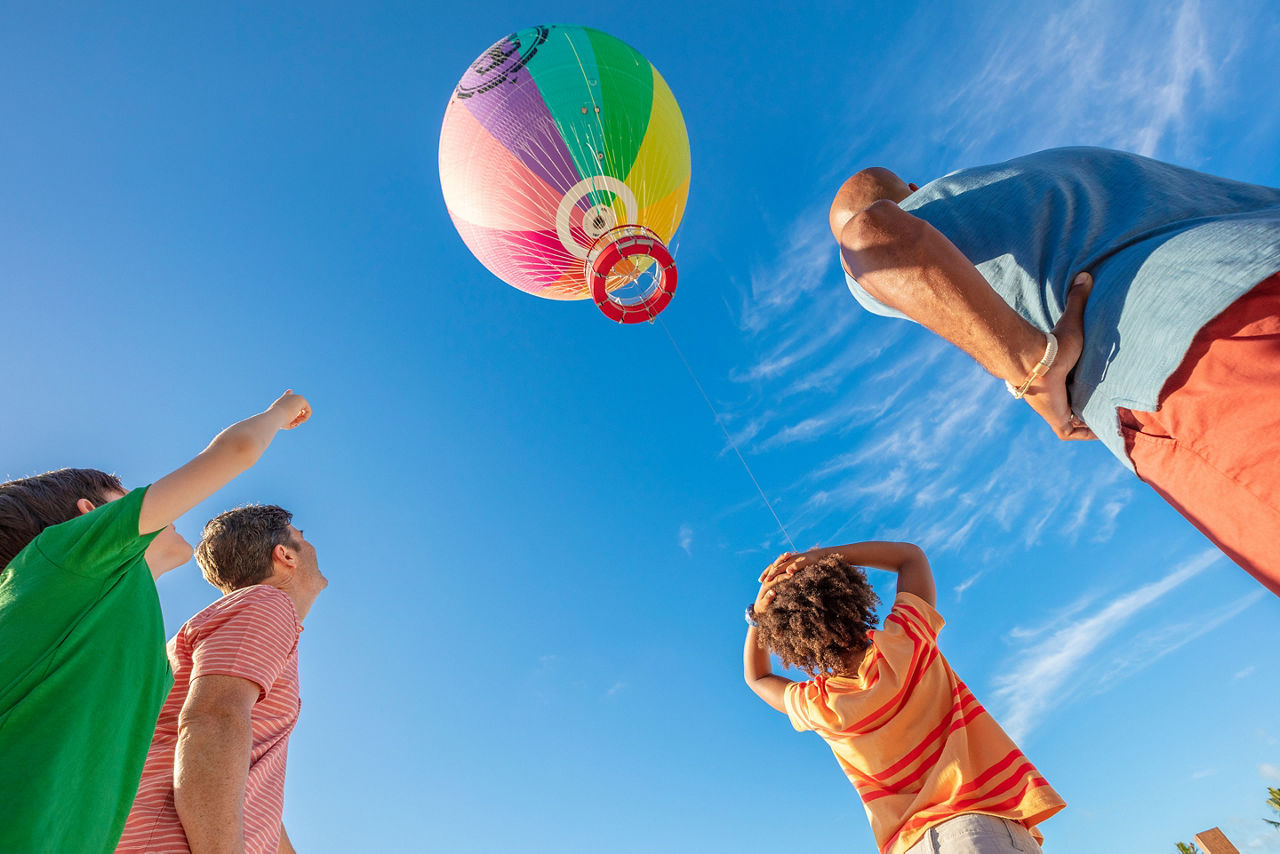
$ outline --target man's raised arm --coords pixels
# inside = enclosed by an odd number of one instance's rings
[[[838,233],[842,265],[873,298],[907,315],[968,353],[991,374],[1020,387],[1046,354],[1047,337],[1018,314],[998,294],[954,244],[930,224],[901,209],[895,202],[883,198],[852,216]],[[1065,381],[1083,349],[1083,311],[1093,279],[1082,273],[1070,289],[1064,313],[1054,330],[1059,350],[1049,370],[1027,388],[1025,399],[1063,440],[1097,438],[1071,412]]]

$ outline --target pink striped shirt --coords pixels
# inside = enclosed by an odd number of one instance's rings
[[[251,711],[252,747],[243,811],[246,854],[273,854],[278,851],[282,819],[288,739],[300,712],[297,647],[301,627],[289,595],[269,585],[255,585],[226,595],[189,620],[168,644],[167,651],[174,674],[174,685],[161,712],[136,797],[117,851],[132,854],[187,854],[190,849],[174,803],[174,767],[179,715],[195,677],[216,674],[240,677],[258,684],[261,692]]]

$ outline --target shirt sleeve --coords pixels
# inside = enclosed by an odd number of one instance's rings
[[[847,287],[854,299],[866,310],[877,315],[916,322],[906,314],[884,304],[873,297],[860,285],[855,278],[845,273]]]
[[[784,706],[789,719],[794,729],[801,732],[814,730],[813,716],[811,709],[813,705],[819,698],[819,693],[813,680],[803,682],[793,682],[784,688]]]
[[[45,560],[69,572],[88,577],[105,578],[114,574],[143,554],[159,531],[143,535],[139,535],[139,521],[141,505],[148,487],[138,487],[121,498],[106,503],[90,512],[44,530],[33,542]]]
[[[885,621],[883,632],[892,634],[905,632],[912,635],[921,637],[931,643],[936,643],[938,633],[945,624],[944,618],[937,612],[935,608],[919,597],[910,593],[899,593],[895,598],[894,604]]]
[[[260,686],[259,701],[263,698],[279,676],[298,641],[296,613],[292,602],[285,593],[268,586],[258,585],[232,595],[241,597],[216,618],[209,621],[192,641],[192,680],[205,675],[230,675],[250,680]]]
[[[797,731],[822,730],[833,732],[843,732],[865,706],[866,694],[857,681],[831,676],[824,676],[813,680],[789,684],[784,691],[784,707],[793,726]]]

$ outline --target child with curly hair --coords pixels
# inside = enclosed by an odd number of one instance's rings
[[[827,743],[862,799],[881,854],[979,854],[1040,851],[1038,825],[1066,805],[950,668],[935,643],[944,619],[936,612],[933,573],[922,549],[909,543],[865,542],[780,556],[760,577],[761,589],[747,613],[749,624],[744,651],[744,678],[750,688],[773,708],[788,715],[796,731],[816,731]],[[876,630],[876,597],[861,566],[890,570],[898,574],[897,596],[882,629]],[[800,683],[772,673],[770,650],[788,667],[803,669],[812,679]]]

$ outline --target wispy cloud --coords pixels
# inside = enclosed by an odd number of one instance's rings
[[[771,262],[758,262],[750,276],[750,293],[744,296],[740,312],[740,324],[745,331],[756,333],[770,327],[780,314],[785,314],[800,299],[825,286],[829,274],[836,263],[834,243],[827,224],[825,204],[816,204],[796,219],[786,231],[776,254]],[[804,325],[804,330],[821,339],[832,339],[839,331],[824,324]],[[794,329],[788,331],[793,341],[799,333]]]
[[[1126,627],[1135,616],[1178,587],[1223,558],[1218,551],[1208,551],[1186,561],[1162,578],[1122,595],[1110,599],[1104,607],[1085,618],[1066,623],[1029,647],[1017,653],[1018,665],[995,680],[995,702],[1001,722],[1016,742],[1028,735],[1050,709],[1061,707],[1068,698],[1080,695],[1080,681],[1074,678],[1088,660],[1107,640]],[[1043,634],[1035,629],[1022,631],[1014,636],[1033,637]],[[1113,669],[1112,676],[1118,676],[1122,669]],[[1131,673],[1137,666],[1128,668]]]
[[[1256,669],[1254,665],[1250,665],[1236,672],[1233,676],[1233,680],[1240,680],[1252,674]]]
[[[684,550],[687,554],[691,554],[691,546],[693,539],[693,529],[689,524],[685,523],[680,526],[677,537],[680,548]]]
[[[871,316],[854,305],[846,291],[826,219],[826,191],[802,199],[790,222],[764,231],[774,240],[751,265],[735,304],[738,324],[757,343],[754,355],[732,369],[716,395],[727,431],[752,468],[789,472],[785,482],[765,476],[760,485],[779,509],[793,538],[822,541],[873,536],[911,538],[933,552],[974,548],[990,531],[1004,534],[987,555],[994,563],[1051,540],[1070,546],[1112,540],[1139,489],[1131,475],[1108,458],[1071,453],[966,356],[918,326]],[[920,13],[911,27],[972,29],[975,61],[950,79],[951,86],[923,89],[910,98],[928,108],[903,111],[904,83],[928,38],[911,40],[884,75],[900,79],[894,86],[863,86],[854,126],[841,138],[848,149],[827,156],[840,178],[878,152],[890,156],[885,164],[914,163],[927,179],[957,166],[996,160],[1053,145],[1088,143],[1158,154],[1194,142],[1198,114],[1235,78],[1223,70],[1241,36],[1245,18],[1218,14],[1202,0],[1177,0],[1172,6],[1114,8],[1103,0],[1069,0],[1030,24],[1013,0],[997,0],[978,14]],[[952,588],[957,598],[984,580],[988,569],[970,574]]]
[[[1009,4],[988,7],[985,36],[992,45],[985,62],[974,75],[953,88],[933,107],[959,157],[1013,147],[1028,150],[1087,141],[1153,155],[1167,147],[1177,148],[1195,106],[1219,93],[1218,64],[1233,40],[1232,23],[1203,15],[1199,0],[1186,0],[1169,6],[1123,9],[1099,0],[1082,0],[1061,5],[1038,26],[1027,26],[1024,18],[1009,15]],[[1017,121],[1019,116],[1035,116],[1035,122]]]
[[[1105,691],[1113,685],[1194,640],[1230,621],[1242,612],[1269,594],[1264,590],[1257,590],[1222,606],[1184,621],[1173,622],[1141,633],[1114,655],[1104,670],[1092,680],[1095,694]]]
[[[1261,777],[1265,780],[1272,781],[1280,781],[1280,767],[1267,763],[1263,763],[1259,765],[1258,772]]]

